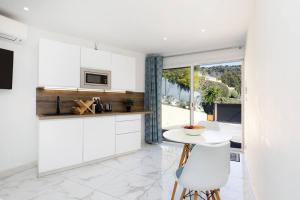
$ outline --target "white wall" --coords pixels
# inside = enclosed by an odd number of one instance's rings
[[[37,124],[35,112],[35,97],[36,99],[35,89],[37,84],[38,68],[38,39],[42,37],[93,48],[93,42],[54,33],[46,32],[29,26],[29,31],[28,38],[25,43],[20,45],[3,40],[0,40],[0,48],[8,49],[14,51],[14,62],[13,85],[13,90],[0,90],[0,172],[31,163],[34,163],[37,159]],[[105,45],[100,45],[100,50],[106,50],[117,53],[136,57],[137,65],[136,81],[137,91],[144,92],[145,55],[140,53],[125,50]]]
[[[184,55],[172,56],[166,56],[164,59],[164,69],[189,66],[190,65],[214,64],[224,62],[228,62],[232,61],[243,60],[244,58],[244,48],[242,47],[240,48],[231,48],[215,50]]]
[[[300,128],[299,130],[300,102],[299,84],[300,78],[300,62],[299,58],[300,52],[300,28],[299,24],[300,14],[299,10],[300,6],[300,2],[293,0],[256,0],[256,5],[248,35],[246,48],[245,67],[245,84],[247,88],[245,107],[245,138],[246,146],[245,153],[252,184],[257,200],[273,200],[300,199],[299,187],[300,179],[300,161],[299,157],[300,147]]]

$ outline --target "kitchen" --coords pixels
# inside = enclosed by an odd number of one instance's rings
[[[213,62],[223,59],[230,60],[234,57],[244,58],[244,47],[246,40],[241,38],[247,30],[250,7],[248,2],[226,2],[226,7],[216,6],[221,2],[213,1],[170,2],[112,1],[49,1],[4,0],[0,4],[0,127],[0,199],[7,200],[64,200],[68,199],[97,200],[128,200],[202,199],[253,199],[242,152],[236,152],[236,159],[231,158],[230,135],[219,128],[217,123],[206,121],[195,124],[192,117],[186,125],[162,131],[161,122],[162,111],[161,107],[162,71],[169,67],[173,68]],[[2,57],[2,50],[9,53],[9,59]],[[193,77],[194,73],[192,69],[188,77]],[[180,113],[174,113],[172,117],[179,117]],[[193,107],[193,97],[189,103]],[[184,83],[191,84],[192,80]]]
[[[37,101],[36,106],[38,122],[39,146],[39,155],[38,162],[39,176],[87,164],[131,152],[141,148],[143,115],[149,113],[144,110],[144,97],[142,92],[135,92],[136,63],[135,58],[105,51],[98,50],[60,42],[47,39],[40,39],[39,44],[39,78],[36,94]],[[129,99],[134,104],[131,111],[127,113],[124,101]],[[78,112],[81,108],[84,112]]]

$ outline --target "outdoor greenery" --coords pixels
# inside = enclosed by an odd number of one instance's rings
[[[202,98],[203,102],[206,103],[212,104],[215,103],[220,94],[219,89],[214,87],[209,87],[211,88],[206,88],[208,89],[204,90]]]
[[[205,80],[200,84],[201,86],[201,91],[205,93],[206,90],[212,88],[216,88],[218,91],[218,97],[229,97],[229,90],[227,86],[223,83],[211,81],[207,80]]]
[[[220,92],[218,88],[214,87],[209,87],[203,91],[202,102],[202,106],[204,110],[205,113],[209,114],[213,114],[214,110],[214,103],[215,103],[217,99],[220,94]]]
[[[200,71],[202,75],[209,75],[209,76],[217,78],[217,79],[222,81],[222,82],[230,87],[234,87],[239,94],[241,93],[241,66],[239,65],[218,65],[220,66],[204,67],[199,67]]]
[[[241,77],[240,73],[239,73],[235,71],[225,71],[225,72],[220,78],[222,82],[226,84],[230,87],[234,87],[236,91],[240,94],[241,92]]]
[[[180,98],[182,90],[188,91],[190,88],[190,68],[188,67],[184,67],[186,68],[177,68],[165,70],[163,70],[163,75],[161,75],[171,83],[176,84],[178,84],[177,85],[179,89],[179,101],[180,99]],[[199,89],[199,77],[196,72],[194,76],[194,89],[197,90]]]
[[[238,98],[229,98],[231,97],[227,98],[223,97],[219,97],[216,101],[215,103],[230,104],[241,104],[241,100]]]
[[[195,105],[197,109],[201,110],[203,108],[206,113],[211,114],[213,113],[214,103],[227,103],[240,104],[241,88],[241,65],[220,65],[218,66],[198,66],[194,68],[194,91],[198,92],[199,96],[195,96]],[[164,80],[178,87],[178,96],[176,97],[172,95],[167,95],[168,93],[165,85],[165,95],[162,99],[162,103],[170,105],[184,108],[189,109],[190,104],[189,100],[182,100],[182,91],[186,91],[189,92],[190,88],[190,67],[186,67],[182,68],[175,68],[163,70],[163,76]]]
[[[239,94],[238,93],[235,89],[234,89],[230,90],[229,94],[230,92],[229,97],[232,98],[238,98]]]

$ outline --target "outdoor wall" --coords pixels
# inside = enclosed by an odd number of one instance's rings
[[[29,27],[28,38],[23,44],[17,44],[4,40],[0,40],[0,48],[8,49],[14,51],[13,88],[12,90],[0,90],[0,173],[0,177],[2,172],[21,166],[34,164],[37,160],[37,143],[38,137],[37,130],[36,107],[36,90],[38,75],[38,43],[40,38],[47,38],[60,41],[87,47],[93,48],[93,41],[89,41],[60,34],[43,31],[33,27]],[[101,44],[101,49],[121,54],[132,56],[136,58],[137,67],[136,80],[137,91],[144,92],[145,55],[141,53],[126,50]]]
[[[300,161],[299,157],[300,145],[300,133],[299,126],[300,104],[299,81],[300,74],[299,59],[300,35],[300,28],[299,24],[300,14],[299,10],[300,2],[293,0],[256,0],[255,11],[253,14],[246,45],[245,72],[245,84],[247,91],[245,98],[245,140],[246,146],[245,150],[247,163],[253,187],[257,200],[273,200],[300,199],[299,187],[300,173]]]

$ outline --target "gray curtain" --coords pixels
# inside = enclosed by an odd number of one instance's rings
[[[146,143],[153,144],[157,144],[162,142],[161,114],[161,96],[162,80],[163,58],[162,56],[157,56],[153,55],[151,56],[147,56],[146,60],[145,79],[145,100],[144,98],[145,110],[151,111],[151,114],[145,115],[145,139]]]

